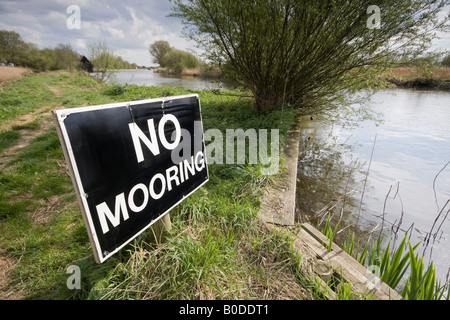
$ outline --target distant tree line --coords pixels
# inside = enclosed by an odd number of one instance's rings
[[[157,63],[162,67],[168,69],[169,72],[176,74],[180,74],[184,69],[189,68],[196,68],[200,67],[201,63],[197,57],[191,53],[173,48],[170,45],[167,41],[159,40],[150,45],[149,50],[150,54],[154,57],[153,63]]]
[[[81,55],[72,49],[70,44],[59,43],[54,49],[47,48],[39,50],[35,44],[25,42],[18,33],[14,31],[0,30],[0,62],[5,64],[12,63],[17,66],[28,67],[36,71],[49,71],[65,69],[68,70],[74,70],[78,68],[80,63]],[[95,44],[90,44],[88,50],[88,57],[94,65],[94,68],[98,67],[103,70],[105,63],[105,56],[107,56],[107,68],[112,69],[135,69],[137,65],[124,60],[109,49],[102,42],[102,46]],[[94,46],[97,50],[93,50]]]

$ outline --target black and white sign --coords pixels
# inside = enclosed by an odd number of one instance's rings
[[[192,193],[208,181],[208,170],[206,162],[200,104],[198,94],[181,96],[61,110],[54,111],[61,143],[71,170],[73,180],[78,196],[96,260],[100,264],[119,250]]]

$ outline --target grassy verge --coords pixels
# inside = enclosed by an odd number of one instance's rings
[[[151,240],[151,232],[146,232],[116,255],[100,266],[95,263],[54,125],[9,157],[0,174],[0,252],[14,267],[8,270],[6,284],[1,290],[4,297],[32,299],[280,299],[300,299],[321,298],[309,277],[301,272],[302,258],[292,251],[290,239],[267,230],[256,219],[264,186],[275,181],[276,177],[268,177],[261,174],[262,165],[210,165],[210,180],[207,185],[188,198],[170,213],[173,229],[163,244],[155,245]],[[0,145],[4,151],[20,141],[21,117],[43,108],[72,107],[190,93],[194,91],[176,88],[105,85],[78,74],[59,73],[52,75],[37,75],[10,82],[0,87],[0,125],[16,121],[19,125],[2,126]],[[258,115],[252,109],[252,101],[235,97],[217,95],[208,91],[199,91],[205,130],[215,128],[223,131],[234,128],[279,129],[281,142],[293,123],[294,111],[288,108],[266,115]],[[81,289],[69,290],[66,284],[68,278],[67,267],[77,265],[81,272]],[[39,119],[33,122],[35,127],[40,127]]]
[[[416,68],[395,68],[387,72],[384,77],[387,81],[401,88],[433,89],[442,90],[450,90],[450,68],[441,67],[443,68],[436,68],[428,70],[424,70]]]

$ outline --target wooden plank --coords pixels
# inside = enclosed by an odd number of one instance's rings
[[[285,174],[278,186],[272,186],[265,191],[264,198],[258,216],[263,221],[279,225],[284,225],[291,226],[295,224],[295,209],[297,169],[299,141],[300,132],[297,125],[289,132],[283,153],[285,154],[286,158],[284,165],[286,169]]]
[[[293,245],[294,249],[302,254],[305,258],[311,261],[312,271],[316,273],[316,277],[322,276],[322,284],[319,280],[320,289],[332,289],[327,286],[328,275],[324,276],[324,272],[317,265],[324,264],[329,265],[333,270],[332,276],[350,284],[353,293],[359,293],[367,295],[371,294],[372,299],[379,300],[399,300],[403,299],[396,291],[388,286],[338,246],[333,243],[331,252],[327,250],[328,239],[316,229],[308,224],[302,224],[300,228],[290,232],[281,227],[266,223],[268,228],[280,231],[290,235],[293,239]],[[336,294],[325,294],[328,299],[336,299]]]
[[[402,298],[396,291],[388,286],[341,248],[334,243],[333,243],[330,253],[325,247],[329,239],[309,224],[306,223],[302,225],[302,229],[308,234],[307,236],[304,232],[299,234],[301,238],[310,243],[314,242],[314,239],[317,243],[312,247],[318,248],[319,244],[323,246],[323,250],[316,249],[319,257],[325,260],[330,260],[334,268],[339,269],[342,273],[342,277],[349,282],[359,291],[373,294],[373,297],[377,299],[392,299],[397,300]]]

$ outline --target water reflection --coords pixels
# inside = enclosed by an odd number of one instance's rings
[[[360,239],[367,238],[371,231],[388,235],[395,231],[403,238],[402,232],[409,231],[413,243],[425,240],[426,235],[432,230],[436,237],[431,237],[428,247],[421,246],[420,253],[425,253],[427,260],[431,256],[440,277],[445,279],[450,263],[450,213],[447,217],[450,204],[445,205],[450,198],[450,165],[444,167],[450,160],[450,92],[403,90],[385,90],[376,93],[365,107],[369,107],[383,116],[383,123],[379,126],[372,120],[362,121],[357,128],[345,128],[307,117],[303,118],[301,123],[302,131],[298,169],[297,206],[301,219],[312,219],[315,213],[336,199],[341,200],[332,211],[336,217],[343,215],[342,227],[351,226],[345,231],[354,230]],[[355,191],[344,198],[343,195],[353,190]]]
[[[341,219],[341,227],[352,225],[361,237],[368,235],[363,234],[374,228],[374,223],[368,220],[363,215],[364,223],[357,223],[358,217],[355,213],[360,204],[359,197],[364,183],[356,178],[364,174],[364,168],[365,162],[354,156],[357,146],[350,144],[346,141],[339,141],[338,132],[340,128],[318,120],[313,121],[306,116],[301,119],[301,133],[299,151],[297,190],[297,210],[301,221],[308,221],[315,225],[327,218],[327,214],[331,212],[335,221]]]

